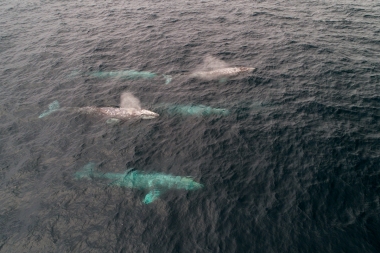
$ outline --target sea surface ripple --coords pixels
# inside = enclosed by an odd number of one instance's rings
[[[325,0],[208,0],[143,0],[127,1],[105,0],[1,0],[0,8],[0,252],[312,252],[380,252],[380,132],[380,5],[377,1]],[[197,191],[167,191],[156,201],[148,205],[141,204],[147,191],[112,186],[101,180],[75,180],[73,174],[90,162],[96,163],[99,171],[121,173],[130,168],[145,171],[192,177],[205,186]],[[64,107],[101,106],[118,106],[121,92],[132,92],[140,101],[143,108],[161,113],[157,119],[124,121],[109,125],[104,118],[70,111],[60,111],[40,120],[37,116],[56,100]],[[255,67],[257,72],[220,81],[189,78],[190,74],[210,58],[234,66]],[[165,105],[202,105],[229,110],[229,115],[202,115],[198,116],[171,114],[165,111]],[[87,73],[124,70],[148,71],[160,74],[156,79],[96,78]],[[161,74],[172,75],[172,81],[166,85]]]

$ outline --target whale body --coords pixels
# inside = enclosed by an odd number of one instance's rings
[[[230,67],[228,68],[224,68],[207,71],[198,71],[191,74],[191,77],[193,77],[205,79],[212,79],[224,77],[230,77],[238,75],[242,73],[254,72],[253,71],[257,68],[241,67]]]
[[[122,119],[134,118],[151,119],[155,118],[159,116],[160,115],[156,113],[145,109],[127,108],[102,107],[93,107],[89,106],[91,107],[84,107],[76,109],[80,112],[89,113],[95,113],[111,117],[111,118]]]
[[[136,79],[151,79],[156,77],[160,75],[158,74],[147,71],[126,70],[121,70],[123,71],[113,71],[105,72],[107,71],[90,72],[89,75],[93,77],[102,78],[115,78]],[[165,80],[165,84],[169,84],[172,80],[172,76],[163,74],[162,76]]]
[[[168,113],[171,114],[176,114],[186,116],[202,116],[219,115],[226,116],[230,113],[228,109],[220,108],[214,108],[209,106],[201,105],[184,105],[178,104],[176,105],[169,105],[165,106]]]
[[[125,70],[123,71],[114,71],[104,72],[106,71],[92,72],[91,71],[90,76],[103,78],[112,77],[127,78],[132,79],[136,79],[140,78],[147,79],[153,78],[157,76],[157,74],[151,72],[145,71]]]
[[[144,109],[128,108],[102,107],[95,107],[91,106],[87,107],[72,107],[60,108],[58,101],[54,101],[49,105],[49,109],[40,114],[38,118],[43,118],[47,116],[56,111],[70,110],[90,114],[97,114],[120,120],[133,118],[150,119],[156,118],[160,115],[156,113],[149,110]]]
[[[84,179],[99,178],[111,180],[111,185],[130,188],[134,188],[146,190],[148,191],[143,201],[144,204],[148,204],[154,202],[161,194],[163,192],[170,189],[185,190],[194,190],[201,189],[203,185],[195,181],[190,177],[184,177],[161,173],[147,173],[140,171],[130,169],[123,173],[105,173],[94,170],[96,164],[91,162],[86,165],[79,171],[74,174],[75,179]]]
[[[145,109],[141,109],[139,100],[130,93],[128,92],[123,92],[120,97],[120,108],[116,107],[96,107],[92,106],[82,107],[68,107],[60,109],[59,101],[53,101],[43,113],[39,115],[39,119],[45,117],[56,111],[63,110],[69,110],[78,112],[87,113],[97,114],[113,118],[113,120],[106,122],[113,123],[118,120],[123,119],[136,118],[147,119],[151,119],[155,118],[159,116],[159,114]]]

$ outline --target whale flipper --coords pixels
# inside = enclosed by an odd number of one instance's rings
[[[145,204],[149,204],[153,202],[160,196],[161,192],[159,190],[155,189],[153,190],[152,190],[147,194],[142,202]]]
[[[55,111],[59,110],[60,106],[58,101],[54,100],[56,101],[53,101],[53,102],[49,104],[48,109],[49,110],[45,110],[41,115],[40,113],[39,118],[42,118],[49,115]]]

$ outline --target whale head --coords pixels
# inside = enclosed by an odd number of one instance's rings
[[[142,109],[143,110],[139,110],[141,111],[139,112],[142,119],[151,119],[156,118],[160,115],[156,113],[148,110]]]
[[[241,72],[252,72],[256,70],[256,68],[245,67],[241,67],[239,68]]]

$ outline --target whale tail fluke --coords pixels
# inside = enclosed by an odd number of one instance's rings
[[[166,75],[164,74],[162,75],[165,79],[165,83],[166,85],[170,83],[172,80],[172,76],[170,75]]]
[[[48,109],[41,113],[38,118],[42,118],[47,116],[56,111],[60,109],[60,106],[58,101],[53,101],[53,102],[49,104]]]
[[[142,202],[145,204],[149,204],[153,202],[160,196],[161,192],[159,190],[155,189],[153,190],[152,190],[147,194]]]
[[[87,164],[83,167],[83,168],[75,173],[74,176],[76,179],[89,178],[93,175],[95,166],[95,163],[91,162]]]

